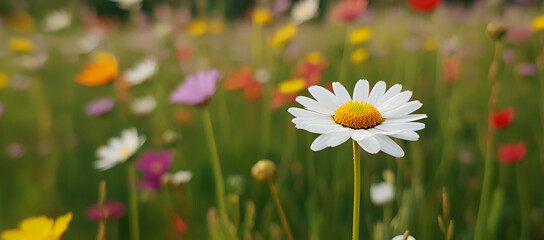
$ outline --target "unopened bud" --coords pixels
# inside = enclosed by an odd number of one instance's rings
[[[504,37],[508,30],[506,26],[501,22],[492,22],[488,24],[486,30],[487,34],[491,39],[498,40],[502,39]]]
[[[269,160],[260,160],[253,166],[251,172],[252,172],[252,176],[257,180],[262,181],[270,181],[275,177],[277,170],[275,163]]]

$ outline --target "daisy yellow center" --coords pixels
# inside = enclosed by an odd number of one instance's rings
[[[381,113],[372,105],[368,103],[364,102],[354,101],[349,101],[338,108],[333,116],[333,120],[340,125],[354,129],[366,129],[371,128],[380,124],[383,120]]]
[[[120,154],[121,158],[127,158],[131,155],[132,151],[132,148],[128,146],[125,146],[121,149]]]

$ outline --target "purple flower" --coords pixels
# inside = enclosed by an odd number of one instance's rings
[[[91,102],[86,105],[86,114],[91,116],[100,115],[110,112],[114,106],[114,100],[110,98],[103,98]]]
[[[126,211],[125,207],[122,203],[115,201],[111,201],[113,202],[108,202],[104,203],[102,211],[101,211],[99,206],[97,205],[93,205],[87,209],[87,218],[96,221],[112,219],[116,219],[122,217]]]
[[[507,63],[512,63],[515,59],[515,51],[511,49],[505,49],[503,52],[502,57],[504,62]]]
[[[163,175],[163,174],[167,172],[173,160],[173,156],[174,152],[172,151],[153,152],[148,150],[149,151],[144,152],[142,157],[139,159],[138,164],[139,169],[143,171],[147,176],[152,176],[159,177]]]
[[[530,62],[523,62],[525,63],[521,63],[516,66],[516,72],[521,75],[524,76],[532,76],[536,74],[537,73],[537,69],[535,64]]]
[[[186,78],[185,82],[181,83],[176,90],[172,93],[170,101],[173,103],[180,103],[192,105],[196,106],[204,104],[208,100],[212,97],[216,90],[216,82],[218,81],[219,75],[218,71],[215,69],[207,71],[200,71],[194,75],[190,75]]]
[[[1,101],[0,104],[0,119],[2,117],[4,109],[4,107]]]

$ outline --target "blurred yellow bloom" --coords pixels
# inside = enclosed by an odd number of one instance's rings
[[[349,42],[352,44],[360,44],[364,43],[369,40],[372,35],[372,31],[370,27],[364,27],[354,30],[350,33]]]
[[[59,240],[67,229],[70,222],[73,216],[71,212],[59,217],[55,220],[45,217],[47,216],[31,217],[26,219],[21,222],[18,229],[13,229],[2,232],[1,239],[6,240]]]
[[[0,72],[0,90],[5,88],[8,84],[9,83],[8,80],[8,75],[6,73],[2,72]]]
[[[11,38],[9,42],[9,47],[12,51],[23,52],[29,52],[34,50],[34,45],[32,41],[28,39],[24,38]]]
[[[261,25],[263,25],[271,22],[273,19],[272,15],[268,9],[264,8],[258,8],[253,11],[252,19],[254,23]]]
[[[306,81],[304,79],[300,78],[295,78],[282,82],[278,87],[278,91],[285,94],[297,93],[302,90],[305,89],[306,85]]]
[[[535,18],[532,23],[532,27],[533,29],[538,31],[540,30],[544,30],[544,14]]]
[[[311,63],[316,65],[320,63],[322,61],[323,57],[320,52],[312,52],[307,55],[307,60]]]
[[[113,54],[106,52],[97,52],[94,57],[93,62],[88,63],[84,68],[81,73],[75,76],[75,81],[80,84],[88,86],[100,86],[105,85],[111,81],[118,73],[118,64],[116,58]]]
[[[224,32],[224,23],[220,20],[210,20],[208,23],[208,28],[210,33],[213,34],[220,34]]]
[[[437,49],[439,44],[439,40],[435,37],[428,37],[430,38],[426,38],[423,45],[424,49],[430,51],[435,50]]]
[[[281,47],[295,35],[297,31],[297,28],[295,24],[290,23],[284,27],[277,30],[270,42],[271,47]]]
[[[6,21],[7,25],[11,27],[14,31],[21,33],[25,33],[32,32],[34,29],[34,20],[31,15],[23,11],[15,11],[11,13],[6,17]]]
[[[207,31],[207,25],[205,21],[199,20],[194,20],[190,22],[189,23],[187,29],[188,34],[192,35],[193,36],[200,36],[206,33]]]
[[[369,54],[367,49],[365,48],[359,48],[352,52],[351,56],[351,60],[353,64],[358,64],[362,62],[367,59]]]

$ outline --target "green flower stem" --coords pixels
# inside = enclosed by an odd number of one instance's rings
[[[339,75],[339,82],[343,84],[345,86],[347,83],[347,74],[348,70],[346,58],[349,54],[350,47],[349,43],[349,39],[352,28],[348,25],[345,30],[345,35],[343,49],[340,66]]]
[[[136,188],[132,186],[132,182],[136,177],[136,170],[133,163],[129,163],[127,166],[127,181],[129,189],[129,204],[130,218],[131,240],[140,240],[139,231],[138,208],[138,204]]]
[[[277,206],[280,216],[284,230],[289,240],[293,240],[293,237],[290,228],[288,224],[287,219],[281,204],[277,190],[276,186],[275,185],[272,181],[268,181],[272,194]]]
[[[354,171],[354,185],[353,218],[353,228],[352,240],[359,240],[359,229],[360,207],[361,183],[361,178],[360,155],[360,151],[358,143],[353,139],[353,149]]]
[[[517,186],[519,198],[521,213],[521,219],[520,223],[521,227],[520,238],[518,239],[530,239],[530,235],[531,233],[530,229],[531,225],[530,212],[531,211],[530,206],[530,199],[527,198],[527,192],[528,192],[523,176],[525,173],[522,168],[521,163],[517,163],[515,167],[516,169],[517,182]]]
[[[213,173],[216,186],[216,194],[217,202],[219,213],[221,217],[227,217],[226,210],[225,191],[225,187],[220,164],[216,143],[214,136],[212,123],[208,108],[204,108],[203,113],[203,118],[206,137],[211,155]]]

